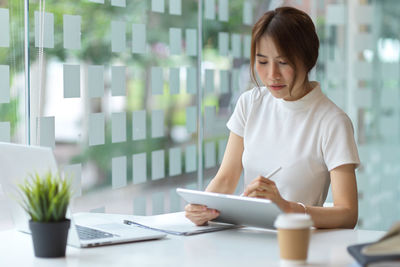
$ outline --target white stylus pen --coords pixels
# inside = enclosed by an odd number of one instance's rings
[[[279,167],[267,175],[263,176],[268,179],[270,178],[282,169],[282,167]],[[243,193],[239,196],[243,196],[244,193]]]

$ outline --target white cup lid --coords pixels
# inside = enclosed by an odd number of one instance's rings
[[[274,225],[276,228],[287,229],[300,229],[307,228],[313,226],[313,222],[310,215],[306,214],[294,213],[290,213],[286,214],[280,214],[276,220],[275,219]]]

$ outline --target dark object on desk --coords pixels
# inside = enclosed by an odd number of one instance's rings
[[[373,242],[369,243],[366,243],[348,246],[347,248],[348,252],[352,255],[361,266],[378,266],[374,264],[382,263],[386,263],[380,266],[400,266],[400,254],[394,254],[374,256],[368,256],[362,253],[363,248],[369,245],[373,244]],[[386,265],[387,262],[388,265]]]

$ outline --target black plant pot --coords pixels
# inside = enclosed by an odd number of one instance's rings
[[[68,232],[70,225],[70,220],[66,219],[59,222],[37,222],[30,220],[29,225],[32,235],[35,256],[38,257],[50,258],[59,257],[65,257],[66,246],[67,242]]]

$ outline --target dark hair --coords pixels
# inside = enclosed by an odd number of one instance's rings
[[[258,86],[254,68],[256,55],[256,47],[262,37],[267,36],[271,37],[281,55],[287,58],[288,62],[295,70],[295,80],[297,67],[300,63],[304,66],[307,74],[306,79],[310,71],[315,65],[318,57],[319,41],[313,22],[309,16],[304,12],[295,8],[289,7],[281,7],[267,12],[256,22],[252,30],[250,66],[251,78]]]

